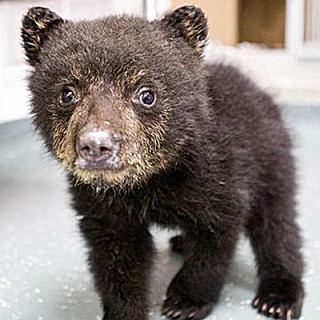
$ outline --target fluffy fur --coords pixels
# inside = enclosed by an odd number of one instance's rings
[[[79,226],[89,248],[89,263],[104,310],[104,320],[147,320],[147,288],[153,250],[152,239],[148,229],[152,222],[168,227],[181,227],[183,235],[171,240],[174,249],[183,253],[184,264],[169,286],[162,311],[169,319],[201,319],[207,316],[218,299],[240,232],[246,232],[255,251],[260,284],[253,305],[261,313],[281,319],[299,318],[303,296],[301,242],[296,222],[295,193],[295,171],[291,151],[291,141],[281,119],[278,108],[273,101],[247,78],[232,67],[219,64],[207,65],[200,61],[207,34],[206,20],[200,9],[190,6],[180,8],[160,20],[149,23],[143,19],[124,16],[77,22],[64,21],[48,9],[32,7],[23,20],[22,34],[27,57],[34,68],[28,81],[32,96],[32,111],[34,122],[44,139],[46,146],[63,164],[67,170],[74,207],[80,218]],[[121,138],[117,170],[78,169],[76,142],[82,131],[98,128],[111,131]],[[149,109],[137,103],[137,91],[142,86],[152,87],[157,96],[156,105]],[[59,102],[61,89],[71,85],[78,99],[70,106],[62,106]],[[41,38],[31,50],[29,44],[41,33]]]

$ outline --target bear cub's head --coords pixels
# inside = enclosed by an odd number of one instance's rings
[[[90,21],[73,22],[64,20],[55,13],[46,8],[38,7],[31,8],[23,18],[22,33],[23,45],[28,61],[33,68],[28,79],[31,93],[32,112],[34,123],[44,138],[45,144],[79,182],[102,186],[132,185],[146,181],[149,177],[177,164],[183,152],[191,147],[190,143],[196,133],[195,128],[197,117],[201,117],[201,110],[198,106],[206,102],[205,70],[201,60],[207,36],[207,26],[205,17],[201,10],[192,6],[186,6],[178,9],[159,20],[149,22],[141,18],[125,16],[112,16]]]

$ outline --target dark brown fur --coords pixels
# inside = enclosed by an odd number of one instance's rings
[[[173,239],[173,248],[184,254],[184,265],[170,284],[163,307],[163,314],[172,319],[201,319],[207,316],[218,299],[240,232],[247,232],[256,255],[260,283],[257,296],[252,303],[261,313],[282,319],[299,318],[303,299],[301,241],[296,221],[295,192],[295,172],[291,151],[291,142],[276,105],[248,79],[232,67],[220,64],[204,65],[200,59],[207,34],[206,20],[201,10],[193,7],[183,7],[161,20],[150,23],[142,19],[124,16],[112,17],[75,23],[61,20],[47,9],[32,7],[24,19],[22,33],[27,56],[34,69],[28,82],[32,95],[32,111],[35,125],[41,133],[47,146],[67,169],[74,206],[80,218],[80,229],[86,240],[89,250],[89,262],[105,313],[104,320],[141,320],[147,318],[147,286],[153,251],[152,239],[148,229],[150,224],[155,222],[167,227],[180,227],[184,233],[181,237]],[[76,139],[82,131],[89,128],[109,129],[122,138],[118,158],[119,169],[114,170],[90,170],[77,167]],[[156,105],[148,110],[135,102],[137,89],[142,86],[151,86],[157,95]],[[46,20],[47,30],[40,29],[43,40],[32,46],[37,30],[30,30],[30,19],[36,17],[51,16],[54,23]],[[60,92],[65,85],[73,86],[78,98],[71,107],[62,107],[59,103]]]

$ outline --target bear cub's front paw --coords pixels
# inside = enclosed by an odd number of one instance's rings
[[[257,309],[258,312],[267,316],[272,317],[276,319],[283,319],[287,320],[296,319],[300,318],[304,294],[302,286],[299,280],[283,281],[281,279],[276,282],[274,280],[265,282],[263,286],[259,290],[258,295],[254,298],[252,302],[252,306]]]
[[[267,295],[259,295],[255,297],[252,303],[252,306],[257,309],[259,313],[263,314],[269,317],[272,317],[276,319],[284,319],[286,320],[297,319],[301,316],[301,311],[302,301],[296,301],[289,299],[285,297],[275,295],[271,293]]]

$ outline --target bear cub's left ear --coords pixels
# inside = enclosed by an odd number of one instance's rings
[[[205,45],[206,45],[208,33],[207,20],[202,10],[194,6],[184,6],[177,9],[170,14],[166,15],[161,21],[162,25],[169,31],[169,35],[173,37],[182,37],[187,43],[194,51],[197,56],[202,57]]]
[[[22,24],[21,32],[22,40],[22,44],[25,50],[26,55],[30,64],[35,66],[35,63],[39,61],[39,54],[43,43],[48,36],[51,30],[52,30],[65,21],[55,13],[50,10],[46,8],[40,7],[33,7],[28,10],[27,14],[23,17]]]

